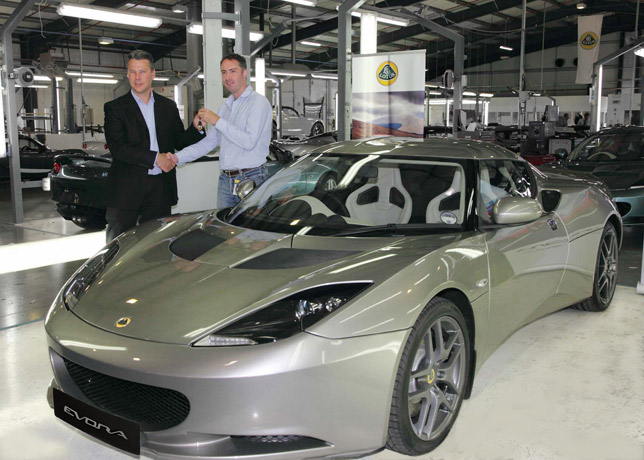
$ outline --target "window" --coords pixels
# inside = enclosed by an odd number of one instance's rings
[[[526,164],[523,162],[508,160],[496,160],[492,161],[480,161],[480,182],[478,202],[479,214],[480,219],[485,223],[492,223],[492,210],[495,203],[501,198],[510,196],[535,197],[535,190],[532,177]]]

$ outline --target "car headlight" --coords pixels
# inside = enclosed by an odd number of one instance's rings
[[[72,310],[91,285],[117,253],[119,249],[118,239],[114,239],[107,245],[85,263],[71,278],[63,290],[63,301],[68,310]]]
[[[372,284],[367,282],[356,282],[323,286],[300,292],[272,304],[256,312],[251,314],[220,330],[206,336],[194,343],[193,346],[228,346],[251,345],[273,342],[290,337],[305,330],[342,306]]]

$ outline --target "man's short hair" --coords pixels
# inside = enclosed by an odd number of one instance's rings
[[[131,51],[128,56],[128,63],[130,59],[139,60],[148,60],[150,65],[150,69],[154,71],[154,66],[153,57],[150,53],[144,50],[138,49],[134,49],[136,50]]]
[[[242,69],[242,70],[247,69],[247,66],[246,61],[244,57],[238,54],[234,53],[233,53],[226,56],[221,60],[220,65],[226,60],[233,60],[237,61]]]

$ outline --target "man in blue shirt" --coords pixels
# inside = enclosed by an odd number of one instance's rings
[[[252,179],[258,187],[268,177],[265,164],[271,138],[272,110],[269,101],[263,96],[255,92],[246,82],[248,72],[245,59],[237,54],[231,54],[221,60],[221,71],[223,84],[231,94],[216,113],[206,109],[200,109],[197,115],[203,121],[212,125],[203,140],[182,150],[171,156],[174,162],[180,165],[194,160],[213,150],[216,146],[220,145],[220,173],[218,187],[217,208],[225,208],[233,206],[240,200],[235,193],[236,184],[245,179]]]
[[[173,101],[153,92],[151,87],[155,74],[152,54],[142,50],[134,50],[129,56],[127,76],[132,90],[105,105],[105,136],[112,158],[112,162],[108,176],[106,198],[107,242],[141,222],[170,215],[172,205],[177,203],[177,188],[174,164],[170,156],[161,152],[175,151],[198,141],[203,137],[197,129],[199,119],[196,115],[191,126],[185,130],[176,105]]]

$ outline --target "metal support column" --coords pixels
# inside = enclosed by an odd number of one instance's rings
[[[297,28],[296,23],[296,6],[292,4],[291,13],[291,19],[292,17],[291,26],[291,61],[294,65],[296,62],[296,42],[297,44],[296,36],[296,32]]]
[[[24,219],[20,169],[19,146],[19,139],[17,123],[17,108],[15,94],[15,81],[9,77],[9,73],[13,73],[14,67],[12,36],[13,32],[36,2],[36,0],[22,0],[17,6],[2,27],[3,65],[3,78],[6,78],[5,85],[7,93],[5,107],[9,145],[8,155],[10,159],[10,187],[12,202],[12,217],[14,223],[21,223]]]
[[[527,0],[523,0],[522,13],[521,45],[520,56],[520,61],[519,90],[520,94],[519,101],[519,127],[527,125],[527,117],[526,106],[527,100],[521,97],[521,94],[524,90],[524,85],[523,81],[524,75],[525,48],[526,34],[526,20]]]
[[[335,114],[338,119],[338,141],[345,141],[350,139],[352,114],[351,109],[352,78],[351,65],[352,46],[351,35],[351,25],[352,27],[351,13],[359,8],[366,0],[346,0],[339,6],[338,13],[338,113]]]
[[[212,18],[209,14],[218,15],[222,15],[222,4],[221,0],[203,0],[203,19],[204,39],[203,37],[204,56],[209,56],[204,61],[204,105],[211,110],[216,111],[223,102],[223,87],[220,74],[220,62],[222,58],[222,41],[221,37],[222,29],[222,23],[221,19]]]
[[[235,0],[235,13],[239,19],[235,21],[235,39],[234,52],[243,56],[247,59],[248,68],[250,69],[250,64],[249,60],[250,54],[250,2],[246,0]]]

